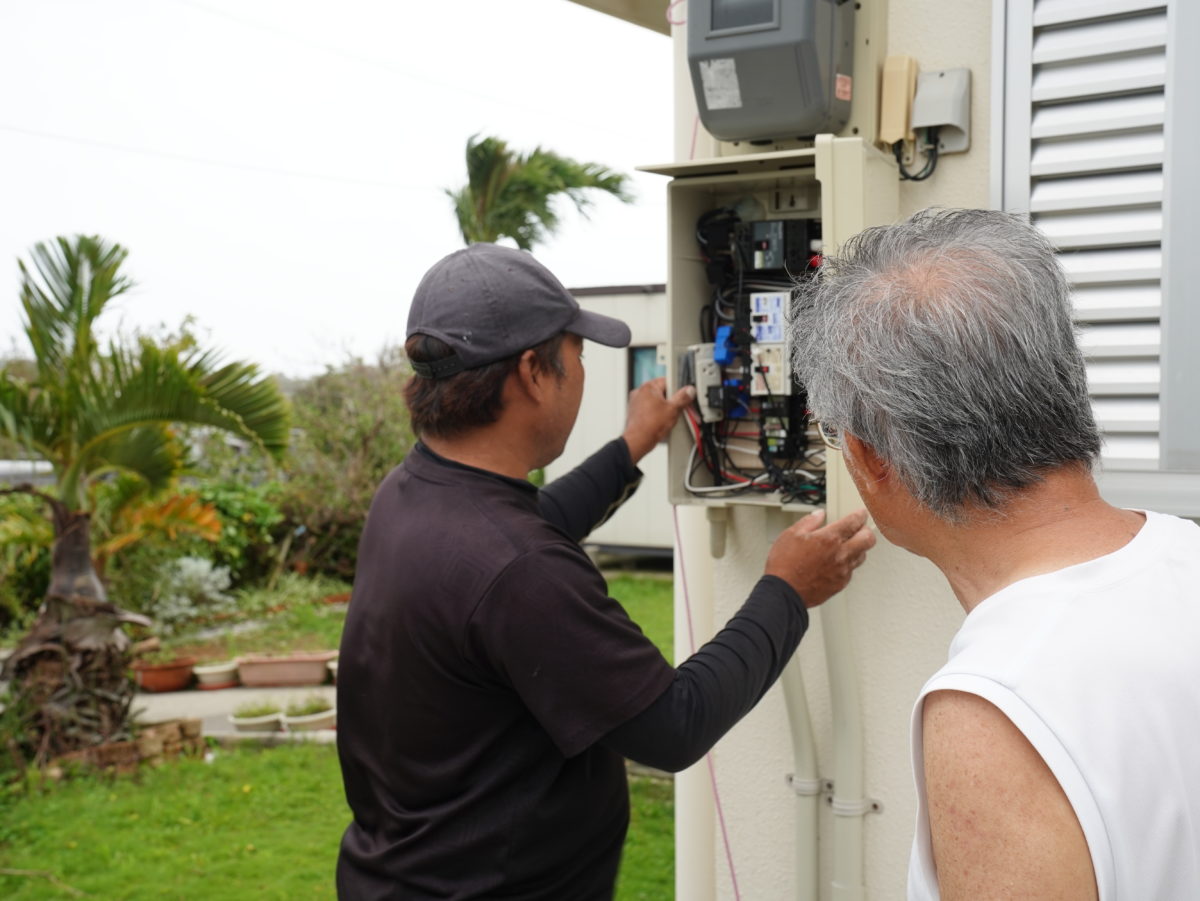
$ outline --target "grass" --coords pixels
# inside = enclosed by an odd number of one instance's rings
[[[183,898],[190,900],[335,898],[332,875],[341,833],[350,817],[342,793],[336,754],[330,746],[300,745],[264,751],[245,747],[233,752],[218,751],[212,763],[189,759],[120,779],[82,778],[11,799],[0,826],[0,865],[6,870],[47,871],[63,883],[92,897],[124,901]],[[70,894],[45,878],[0,875],[0,896],[10,899],[68,898]]]
[[[0,896],[13,901],[68,898],[74,889],[108,901],[282,899],[334,899],[333,873],[341,834],[351,817],[342,793],[336,750],[326,745],[292,745],[266,750],[244,745],[233,751],[217,750],[211,763],[186,759],[133,777],[76,779],[7,798],[0,828]],[[632,820],[616,901],[658,901],[671,897],[673,882],[673,805],[669,781],[636,776],[631,779]],[[50,874],[55,881],[40,875],[5,875],[5,870]]]
[[[41,875],[4,875],[2,871],[48,873],[67,886],[112,901],[147,899],[334,899],[333,874],[340,836],[349,819],[335,751],[329,746],[301,745],[262,750],[245,746],[235,751],[218,750],[211,764],[191,759],[119,779],[89,777],[6,795],[0,789],[0,897],[12,900],[71,898],[73,893]],[[183,636],[171,645],[201,659],[227,659],[243,653],[337,648],[346,611],[320,599],[346,587],[289,578],[273,593],[249,598],[247,616],[264,623],[259,631],[198,641]],[[673,790],[670,781],[631,776],[631,823],[618,884],[617,901],[659,901],[673,897]],[[610,590],[666,656],[671,659],[671,582],[662,578],[621,575],[610,580]]]

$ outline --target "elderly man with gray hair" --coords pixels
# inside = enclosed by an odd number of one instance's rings
[[[1075,340],[1069,286],[1050,243],[1023,218],[993,210],[921,212],[899,225],[868,229],[849,242],[796,297],[795,363],[823,432],[841,449],[849,472],[883,536],[939,566],[967,615],[950,648],[949,662],[925,684],[913,713],[911,750],[920,806],[908,880],[910,899],[1070,898],[1131,901],[1200,899],[1200,527],[1169,515],[1112,507],[1100,496],[1091,471],[1101,445],[1088,398],[1084,361]]]

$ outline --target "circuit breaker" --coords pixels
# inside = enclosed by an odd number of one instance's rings
[[[720,506],[735,504],[770,505],[799,510],[820,506],[840,491],[844,472],[835,452],[827,451],[809,416],[806,388],[794,378],[792,336],[805,325],[794,314],[793,289],[819,273],[825,253],[870,224],[896,221],[899,204],[894,162],[863,139],[817,135],[813,147],[684,162],[646,169],[668,176],[669,256],[668,284],[670,373],[673,385],[694,384],[698,396],[668,440],[671,502]]]

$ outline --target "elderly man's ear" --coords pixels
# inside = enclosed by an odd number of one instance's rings
[[[848,469],[864,499],[888,486],[892,475],[890,467],[875,451],[873,447],[865,443],[849,432],[842,432],[843,446],[842,453]]]

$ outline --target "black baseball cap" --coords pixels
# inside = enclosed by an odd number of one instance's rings
[[[416,375],[426,378],[442,378],[519,354],[564,331],[612,347],[626,347],[632,338],[629,327],[618,319],[583,310],[557,278],[528,252],[480,242],[444,257],[426,273],[415,292],[408,319],[407,337],[420,334],[436,337],[453,349],[453,355],[431,362],[411,362]]]

